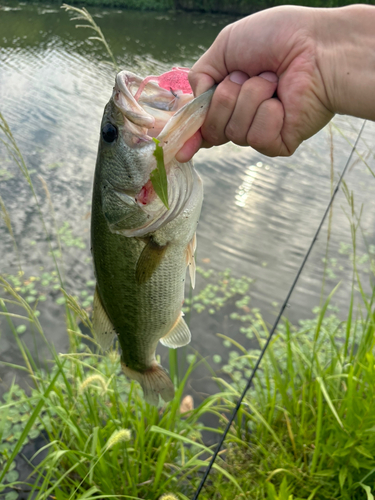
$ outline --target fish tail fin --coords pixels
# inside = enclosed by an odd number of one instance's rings
[[[138,381],[141,384],[146,402],[152,405],[157,406],[159,402],[159,394],[165,402],[171,401],[174,397],[174,386],[171,379],[163,367],[155,361],[151,368],[143,372],[136,371],[126,366],[124,362],[122,362],[122,368],[125,375],[131,379]]]

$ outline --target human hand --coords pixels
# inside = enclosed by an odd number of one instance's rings
[[[190,139],[176,156],[179,161],[188,161],[201,146],[209,147],[231,141],[239,145],[249,145],[267,156],[287,156],[292,154],[303,141],[313,135],[329,122],[335,112],[347,112],[340,96],[345,96],[347,79],[343,78],[341,91],[338,76],[359,58],[357,52],[364,47],[353,48],[346,43],[349,31],[373,31],[371,22],[366,20],[375,14],[375,8],[363,6],[357,6],[338,9],[316,9],[300,7],[286,6],[269,9],[252,15],[224,28],[213,44],[191,69],[189,79],[195,95],[199,95],[216,83],[219,83],[213,97],[209,112],[200,132]],[[348,109],[357,116],[366,115],[366,109]],[[342,45],[348,49],[345,54],[339,49]],[[271,97],[277,89],[277,98]],[[366,44],[373,48],[368,38]],[[347,61],[349,52],[352,61]]]

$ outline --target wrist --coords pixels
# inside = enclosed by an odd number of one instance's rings
[[[375,7],[364,5],[354,5],[348,7],[329,9],[319,9],[317,28],[317,38],[319,42],[317,52],[317,62],[325,87],[328,106],[333,113],[347,114],[359,117],[375,120],[375,17]]]

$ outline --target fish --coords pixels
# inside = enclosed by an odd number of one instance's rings
[[[210,90],[195,99],[187,83],[187,68],[172,68],[172,80],[167,74],[143,78],[125,69],[117,74],[111,98],[104,109],[94,177],[91,225],[91,247],[96,283],[93,305],[93,328],[96,340],[104,350],[108,350],[117,337],[121,350],[121,367],[126,376],[140,383],[146,402],[158,406],[161,397],[166,403],[174,398],[174,385],[166,370],[157,362],[155,352],[158,342],[173,349],[186,345],[191,341],[191,334],[181,312],[184,296],[186,272],[189,267],[191,286],[195,285],[195,269],[196,231],[203,200],[203,183],[191,162],[179,163],[175,157],[180,148],[203,124],[214,90]],[[157,166],[155,151],[158,146],[162,148],[167,179],[169,210],[156,193],[150,177]],[[168,89],[168,81],[173,81],[173,85]]]

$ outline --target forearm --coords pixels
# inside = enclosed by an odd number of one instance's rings
[[[334,113],[347,114],[375,121],[375,6],[354,5],[348,7],[333,9],[322,9],[321,23],[316,27],[319,32],[317,39],[321,41],[317,51],[317,62],[323,79],[330,108]]]

